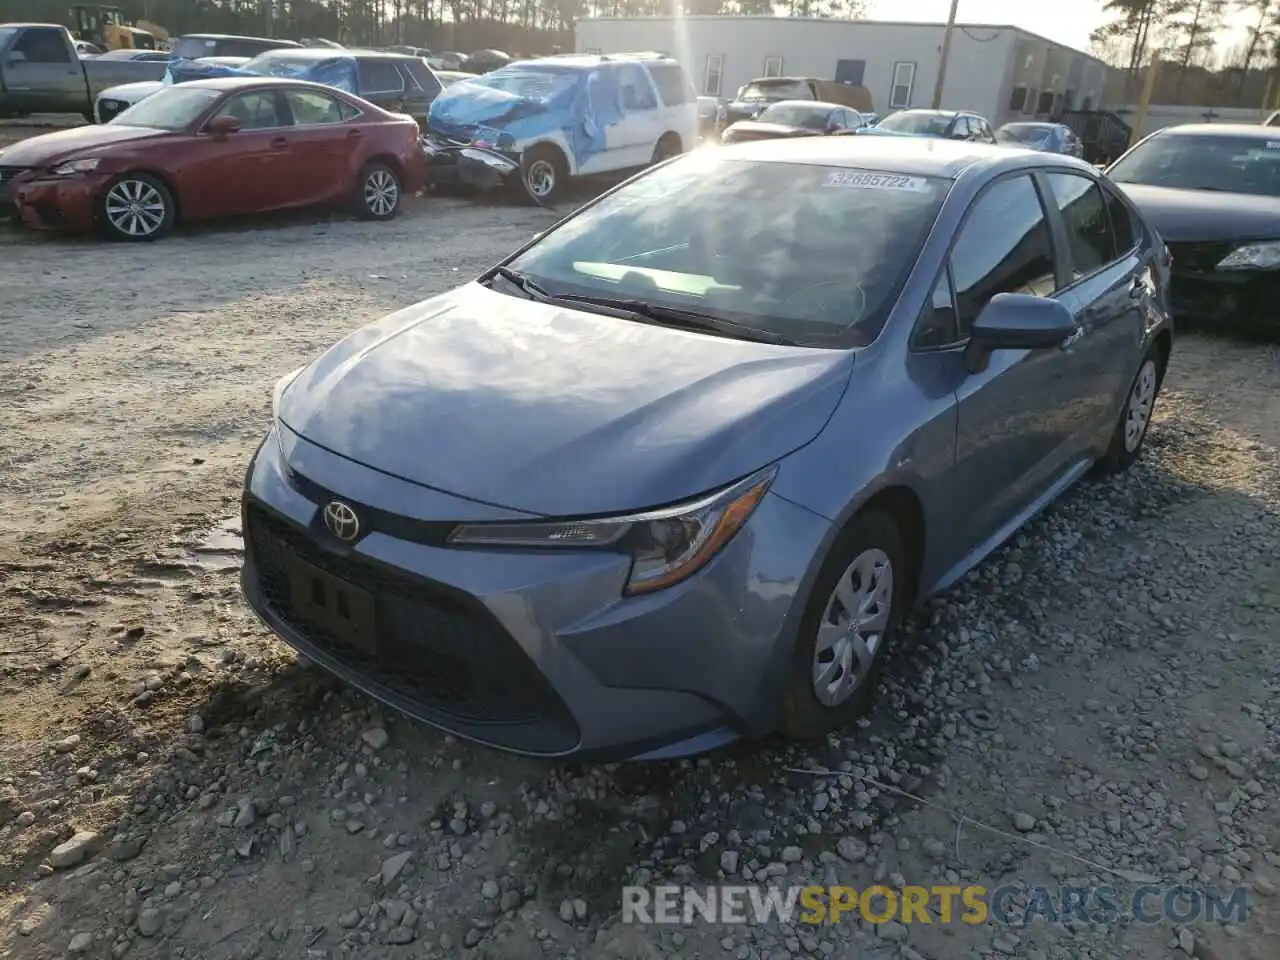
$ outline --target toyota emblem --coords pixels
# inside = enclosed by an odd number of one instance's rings
[[[323,518],[325,526],[336,538],[344,542],[354,542],[360,534],[360,527],[359,518],[351,506],[339,501],[332,501],[325,506],[323,513]]]

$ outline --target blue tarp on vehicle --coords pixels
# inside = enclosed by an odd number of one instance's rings
[[[333,57],[303,62],[275,61],[269,74],[219,64],[203,63],[197,60],[182,59],[169,61],[163,80],[166,85],[177,84],[203,79],[222,77],[243,77],[266,76],[304,80],[331,86],[353,94],[357,93],[357,60],[349,55],[340,55]]]

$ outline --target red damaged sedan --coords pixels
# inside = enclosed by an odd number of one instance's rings
[[[236,77],[200,80],[169,87],[141,101],[106,124],[81,127],[32,138],[0,151],[0,176],[21,219],[34,228],[83,232],[99,228],[113,239],[150,242],[164,236],[178,220],[194,221],[317,205],[346,205],[366,219],[387,220],[398,214],[404,194],[417,192],[425,183],[426,169],[417,122],[330,87],[285,79]]]

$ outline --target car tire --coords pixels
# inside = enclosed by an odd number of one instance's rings
[[[554,203],[563,196],[569,175],[567,162],[559,150],[551,145],[538,145],[524,152],[521,157],[520,170],[521,181],[527,194],[535,203],[547,205]]]
[[[97,205],[98,222],[109,239],[131,242],[150,242],[160,239],[169,233],[176,221],[176,204],[170,189],[158,178],[146,173],[127,173],[114,178],[103,191]]]
[[[358,179],[355,200],[355,212],[358,217],[365,220],[386,221],[396,218],[401,209],[403,193],[400,177],[394,168],[388,164],[374,161],[363,168]]]
[[[1149,427],[1155,404],[1163,379],[1165,359],[1159,347],[1153,345],[1145,355],[1126,395],[1107,451],[1097,464],[1097,472],[1104,475],[1121,473],[1130,468],[1140,455]]]
[[[839,536],[818,573],[801,619],[789,683],[783,698],[780,726],[783,735],[796,739],[818,738],[849,723],[869,707],[883,666],[909,602],[909,558],[896,522],[884,512],[873,510],[857,516]],[[862,630],[853,630],[853,606],[861,607]]]
[[[683,152],[680,140],[675,134],[667,133],[660,138],[655,146],[650,165],[655,165],[677,156]]]

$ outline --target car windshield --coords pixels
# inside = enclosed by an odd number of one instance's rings
[[[523,99],[547,101],[552,99],[575,85],[583,75],[583,71],[519,65],[500,69],[489,73],[466,78],[466,84],[495,90],[514,95]]]
[[[1108,176],[1116,182],[1183,189],[1221,191],[1280,198],[1280,140],[1235,136],[1175,134],[1154,137],[1139,145],[1108,169]]]
[[[772,123],[812,130],[823,130],[831,113],[830,107],[817,107],[804,104],[780,103],[766,108],[756,119],[762,122]]]
[[[946,133],[952,119],[949,115],[926,112],[918,112],[904,111],[885,118],[878,123],[878,128],[892,132],[940,136]]]
[[[242,64],[241,69],[253,73],[282,78],[295,77],[312,70],[320,64],[339,59],[340,56],[318,58],[313,56],[268,52],[259,55]]]
[[[175,131],[184,129],[196,120],[215,101],[222,95],[219,91],[188,86],[172,86],[159,91],[136,104],[113,118],[109,123],[125,126],[147,127],[162,130]]]
[[[812,95],[807,83],[800,80],[795,81],[771,82],[754,82],[746,84],[738,93],[738,100],[743,101],[798,99],[812,99]]]
[[[1008,124],[996,130],[996,137],[998,141],[1008,143],[1046,143],[1054,137],[1054,129],[1051,125],[1043,124]]]
[[[633,180],[571,218],[506,265],[553,297],[614,299],[726,321],[740,338],[785,341],[816,347],[848,347],[868,344],[878,335],[950,185],[950,180],[820,165],[731,159],[695,153]]]

